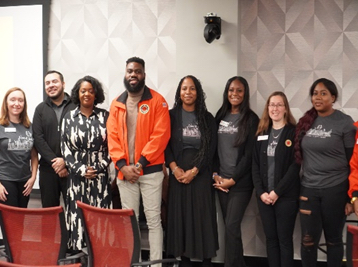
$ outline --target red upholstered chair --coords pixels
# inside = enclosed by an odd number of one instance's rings
[[[88,250],[88,258],[89,266],[99,267],[106,266],[126,267],[133,266],[150,266],[156,263],[172,263],[172,266],[179,266],[178,260],[172,259],[166,259],[139,263],[140,253],[140,238],[139,229],[134,211],[131,209],[104,209],[91,206],[78,201],[77,202],[85,227],[85,233]]]
[[[38,267],[38,265],[25,265],[12,263],[1,261],[0,262],[0,267]],[[66,267],[81,267],[81,263],[76,263],[78,264],[74,264],[66,265]],[[45,267],[58,267],[58,265],[45,265],[47,266],[42,266]]]
[[[346,253],[347,267],[358,267],[358,226],[352,225],[347,225]]]
[[[59,206],[57,207],[35,209],[21,208],[0,204],[0,223],[3,236],[6,254],[9,262],[20,264],[39,266],[52,265],[56,265],[59,259],[65,258],[67,246],[67,233],[64,216],[63,208]]]

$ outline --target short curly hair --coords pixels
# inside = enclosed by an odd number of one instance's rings
[[[102,85],[96,78],[88,75],[78,80],[74,86],[71,92],[71,99],[74,104],[78,105],[80,104],[79,95],[79,90],[83,82],[89,82],[92,86],[95,92],[95,98],[94,105],[100,104],[104,102],[105,99],[104,92]]]

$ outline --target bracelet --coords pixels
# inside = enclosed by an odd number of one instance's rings
[[[213,172],[212,179],[216,178],[214,177],[219,175],[218,174],[218,173],[215,172],[214,174]]]
[[[179,168],[178,164],[172,171],[173,176],[177,168]]]
[[[352,204],[356,201],[358,197],[352,197],[350,201],[351,205]]]
[[[194,177],[196,176],[197,172],[193,169],[192,168],[191,172]]]

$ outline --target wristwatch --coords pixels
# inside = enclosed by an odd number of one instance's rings
[[[352,197],[350,201],[351,205],[352,204],[356,201],[358,197]]]
[[[142,169],[142,164],[138,162],[135,164],[135,166],[140,172]]]

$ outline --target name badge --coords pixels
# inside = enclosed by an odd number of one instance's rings
[[[268,140],[268,137],[270,136],[266,135],[260,135],[262,136],[258,136],[257,141]]]
[[[7,127],[9,128],[5,128],[5,132],[16,132],[16,128],[12,127]]]
[[[221,120],[220,125],[226,127],[230,126],[229,125],[229,122],[228,122]]]

